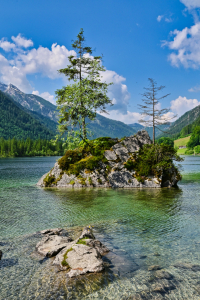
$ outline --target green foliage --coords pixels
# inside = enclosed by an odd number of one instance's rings
[[[187,112],[182,116],[175,121],[170,127],[170,128],[166,131],[170,133],[163,133],[159,136],[168,136],[175,139],[181,138],[186,136],[192,133],[196,126],[200,126],[200,106],[198,106],[193,109]]]
[[[200,145],[198,145],[194,147],[194,152],[195,154],[199,154],[200,152]]]
[[[14,157],[35,156],[59,156],[63,155],[64,151],[64,147],[62,141],[57,141],[56,143],[51,141],[39,139],[37,140],[33,140],[29,138],[25,140],[18,140],[14,138],[12,139],[5,140],[4,138],[0,138],[0,157]]]
[[[77,177],[79,181],[80,184],[85,185],[86,183],[86,178],[85,178],[80,175],[77,176]]]
[[[143,182],[146,176],[156,176],[157,178],[161,175],[162,171],[168,172],[171,168],[175,168],[173,161],[182,161],[182,158],[179,157],[176,152],[177,152],[174,148],[169,145],[165,144],[161,144],[149,145],[145,145],[140,149],[138,153],[134,154],[132,160],[128,160],[125,164],[125,167],[129,170],[133,170],[136,172],[135,177],[136,177],[138,181]]]
[[[69,269],[69,266],[67,262],[68,254],[69,252],[73,250],[73,248],[71,248],[67,250],[63,257],[63,259],[61,263],[63,267],[68,267]]]
[[[185,154],[188,155],[193,155],[194,154],[194,150],[191,150],[189,149],[185,151]]]
[[[77,243],[78,244],[80,244],[87,245],[86,240],[88,240],[88,238],[86,236],[85,238],[79,239]]]
[[[54,185],[56,180],[54,175],[48,174],[47,175],[44,179],[43,181],[45,185],[45,187],[50,187],[53,183]]]
[[[89,184],[92,185],[93,185],[93,183],[91,177],[89,177],[88,180]]]
[[[73,174],[77,175],[84,169],[92,171],[96,168],[98,168],[98,164],[100,160],[101,161],[106,162],[107,161],[103,154],[104,154],[105,150],[109,150],[115,143],[113,140],[108,137],[104,137],[102,138],[98,138],[94,140],[90,141],[90,140],[83,141],[79,144],[79,148],[78,148],[74,150],[68,150],[65,154],[58,162],[61,169],[69,174]]]
[[[83,54],[92,54],[92,48],[83,46],[85,39],[83,35],[83,30],[82,28],[77,36],[77,40],[73,42],[72,46],[77,52],[77,56],[69,56],[68,58],[70,63],[65,69],[61,69],[58,71],[68,77],[68,80],[73,80],[74,83],[56,91],[57,97],[57,102],[60,115],[59,123],[60,123],[59,129],[61,133],[69,129],[70,125],[73,129],[76,125],[80,127],[80,137],[85,140],[87,137],[87,132],[85,119],[94,120],[96,116],[97,109],[106,112],[106,104],[113,104],[107,95],[107,90],[109,85],[101,80],[100,72],[106,71],[102,64],[102,56],[97,56],[91,57],[90,55],[86,56]]]
[[[162,137],[158,139],[157,142],[159,144],[166,144],[171,146],[174,147],[174,140],[172,138],[166,137]]]
[[[21,105],[12,100],[12,98],[6,94],[0,91],[0,116],[1,114],[0,123],[0,137],[6,139],[10,138],[23,139],[29,138],[34,139],[42,138],[43,139],[50,139],[54,137],[54,132],[50,130],[43,124],[38,120],[31,115],[32,113],[28,113]]]
[[[196,126],[193,131],[191,136],[190,139],[187,144],[187,148],[192,149],[196,146],[199,145],[200,145],[200,126]]]

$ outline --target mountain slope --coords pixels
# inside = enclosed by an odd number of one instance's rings
[[[97,114],[96,117],[97,118],[93,121],[85,120],[88,121],[88,129],[94,133],[95,134],[91,137],[94,138],[95,138],[103,136],[108,136],[113,138],[117,137],[120,138],[126,136],[134,135],[137,131],[122,122],[110,119]]]
[[[200,106],[198,106],[192,109],[193,110],[188,111],[178,119],[170,125],[170,126],[167,130],[168,133],[162,133],[158,136],[161,137],[161,136],[176,137],[174,138],[178,137],[179,134],[182,129],[186,126],[193,123],[194,122],[200,117]]]
[[[0,90],[1,90],[9,95],[18,103],[25,108],[25,111],[30,113],[32,117],[36,118],[42,124],[55,134],[57,129],[57,117],[56,106],[47,101],[40,97],[32,94],[26,94],[20,91],[18,88],[11,84],[7,85],[0,83]],[[121,122],[109,119],[98,114],[94,121],[87,120],[88,125],[88,129],[93,132],[92,138],[96,138],[102,136],[118,137],[118,138],[135,134],[139,130],[136,130]]]
[[[26,94],[21,91],[15,86],[11,84],[7,85],[0,83],[0,90],[9,95],[17,102],[23,106],[24,107],[31,111],[34,111],[46,117],[47,117],[55,122],[57,122],[56,111],[56,106],[51,103],[48,101],[36,95],[30,94]]]
[[[4,93],[0,91],[0,116],[1,114],[0,123],[0,136],[6,139],[14,137],[18,139],[25,139],[29,137],[33,139],[39,138],[45,139],[49,139],[53,138],[54,134],[46,127],[28,113],[24,111],[24,110],[20,105],[15,103],[11,97]]]

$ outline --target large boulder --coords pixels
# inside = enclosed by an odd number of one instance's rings
[[[68,243],[72,241],[72,239],[68,237],[63,237],[56,235],[48,235],[44,237],[43,237],[41,241],[36,245],[36,249],[38,253],[44,256],[49,257],[55,256],[58,253],[64,248],[67,247]]]
[[[144,178],[140,178],[135,171],[127,168],[126,163],[131,160],[134,160],[134,157],[143,145],[148,144],[153,144],[148,134],[144,129],[135,135],[121,139],[109,139],[112,145],[110,148],[104,151],[103,155],[99,161],[97,161],[96,166],[92,169],[83,168],[79,170],[79,174],[71,172],[71,173],[66,170],[63,171],[60,167],[59,162],[56,162],[53,169],[42,177],[37,184],[38,186],[47,187],[66,187],[70,188],[77,187],[102,187],[125,188],[155,188],[176,186],[178,180],[177,171],[174,167],[166,173],[164,172],[156,176],[148,176]],[[93,157],[89,151],[87,156],[83,160]]]
[[[94,273],[102,271],[104,268],[103,260],[101,258],[101,254],[94,248],[87,245],[81,244],[74,244],[70,249],[68,245],[68,247],[62,250],[62,252],[55,258],[54,265],[58,265],[61,269],[69,269],[69,272],[67,274],[68,277],[73,277],[78,275],[82,275],[88,273]]]
[[[61,270],[68,270],[67,276],[72,277],[85,274],[90,272],[101,272],[104,268],[104,264],[101,256],[109,252],[109,249],[98,240],[95,239],[91,226],[86,226],[83,230],[81,234],[78,238],[73,241],[70,237],[60,236],[64,230],[60,228],[50,229],[45,230],[41,231],[44,236],[40,242],[36,245],[36,249],[38,253],[44,256],[49,257],[55,256],[53,263],[53,265],[58,267]]]

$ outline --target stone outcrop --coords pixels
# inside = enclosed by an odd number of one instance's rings
[[[93,272],[94,273],[102,271],[104,268],[104,264],[101,256],[109,252],[109,249],[99,241],[95,239],[92,231],[90,226],[84,228],[81,234],[78,239],[72,241],[71,237],[61,236],[63,230],[59,228],[40,231],[44,236],[40,242],[36,246],[36,251],[40,254],[46,257],[50,257],[55,256],[53,263],[53,265],[58,267],[61,270],[68,270],[67,277],[73,277],[75,276]]]
[[[54,256],[58,253],[64,248],[67,247],[68,243],[72,241],[71,238],[58,236],[58,235],[48,235],[44,237],[43,238],[36,246],[36,250],[42,255],[47,256],[45,257],[50,257]]]
[[[134,170],[128,170],[125,165],[127,161],[133,159],[133,157],[143,145],[152,143],[152,142],[146,130],[139,131],[135,136],[126,137],[120,140],[116,139],[109,139],[113,142],[113,146],[109,150],[105,150],[104,155],[104,159],[99,161],[97,166],[92,171],[85,169],[81,170],[78,176],[62,170],[61,169],[58,162],[56,162],[53,169],[48,173],[42,176],[37,185],[43,187],[47,186],[50,187],[101,187],[124,188],[155,188],[176,186],[178,180],[177,177],[177,170],[172,168],[167,175],[163,174],[160,176],[149,176],[140,181],[139,182]],[[87,157],[91,157],[90,152]],[[46,183],[48,178],[48,186]]]

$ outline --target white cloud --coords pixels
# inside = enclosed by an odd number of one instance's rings
[[[58,68],[59,69],[66,67],[68,63],[68,56],[71,55],[75,55],[75,52],[73,50],[69,51],[65,46],[61,46],[56,44],[52,44],[51,50],[47,48],[45,48],[41,46],[37,49],[32,49],[24,54],[19,53],[17,58],[16,60],[16,64],[23,68],[25,73],[28,74],[40,73],[44,76],[53,79],[57,78],[61,76],[58,72]]]
[[[12,59],[8,60],[5,56],[1,55],[0,58],[0,80],[7,84],[11,83],[15,85],[24,92],[32,92],[33,89],[27,78],[27,75],[38,74],[51,79],[62,78],[66,84],[66,77],[58,73],[58,70],[66,67],[69,63],[68,58],[70,54],[76,56],[75,50],[68,50],[65,46],[61,46],[55,43],[51,45],[51,49],[40,46],[39,48],[25,49],[22,51],[20,47],[24,47],[27,48],[33,45],[33,41],[23,38],[20,34],[16,37],[12,37],[12,40],[16,43],[15,48],[10,46],[10,51],[13,51]],[[111,70],[102,71],[102,81],[109,83],[113,82],[113,85],[109,86],[108,93],[109,98],[113,101],[114,105],[113,107],[108,107],[108,110],[117,110],[123,114],[127,114],[127,107],[130,97],[127,87],[124,83],[126,79],[122,76]],[[43,93],[40,95],[38,91],[34,91],[34,93],[55,104],[54,97],[47,92]],[[3,43],[5,40],[2,40]]]
[[[32,40],[28,39],[25,38],[20,35],[22,34],[20,34],[19,33],[17,37],[12,36],[11,38],[17,46],[25,48],[28,48],[33,46],[33,44]]]
[[[13,43],[8,42],[8,41],[3,38],[0,40],[0,48],[1,48],[5,51],[7,52],[10,51],[16,47],[17,46]]]
[[[4,82],[5,84],[9,84],[11,83],[15,85],[19,88],[26,92],[29,92],[31,88],[32,89],[30,84],[26,77],[26,73],[25,75],[24,72],[12,64],[12,62],[9,62],[4,56],[0,54],[0,81]]]
[[[162,20],[166,21],[164,22],[168,22],[168,23],[173,21],[172,17],[171,19],[171,14],[169,17],[165,17],[165,15],[160,15],[157,17],[157,21],[160,22]]]
[[[165,20],[165,22],[169,22],[167,23],[173,22],[173,19],[170,17],[166,17]]]
[[[112,109],[114,110],[109,111],[109,114],[100,114],[106,117],[111,119],[116,120],[123,122],[127,124],[138,123],[138,121],[141,117],[141,114],[137,112],[132,112],[128,111],[124,114],[119,111],[120,110],[116,110]]]
[[[180,2],[181,2],[189,9],[200,8],[200,0],[180,0]]]
[[[103,82],[111,83],[112,81],[113,85],[109,86],[108,91],[108,96],[112,101],[114,105],[115,106],[110,107],[109,105],[107,108],[109,110],[119,110],[121,114],[122,112],[124,115],[127,111],[127,106],[129,102],[130,96],[127,86],[123,83],[126,79],[115,72],[110,70],[106,70],[106,71],[101,73]]]
[[[158,23],[159,22],[163,19],[164,15],[159,15],[157,18]]]
[[[171,101],[171,109],[173,113],[178,115],[178,118],[186,112],[190,110],[199,105],[200,105],[200,102],[196,99],[188,99],[185,97],[180,96],[176,99]]]
[[[31,93],[38,96],[39,96],[55,105],[56,103],[54,96],[52,95],[48,92],[44,92],[40,94],[39,95],[39,91],[36,90]]]
[[[163,42],[163,46],[168,46],[170,50],[174,51],[169,55],[169,61],[170,59],[172,65],[178,67],[182,65],[186,68],[199,68],[200,66],[200,22],[190,27],[192,28],[185,27],[183,30],[180,31],[176,29],[170,34],[175,37],[170,42],[166,41]]]
[[[198,86],[195,86],[189,89],[188,91],[191,92],[199,92],[200,90],[200,85],[196,85]]]

